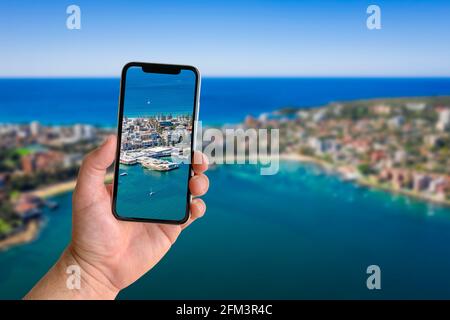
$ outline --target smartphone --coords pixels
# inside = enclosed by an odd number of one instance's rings
[[[116,156],[112,211],[117,219],[129,221],[181,224],[189,219],[191,195],[188,186],[189,179],[193,174],[191,162],[195,148],[196,125],[199,109],[200,77],[199,71],[193,66],[133,62],[125,65],[122,71],[119,102],[117,152]]]

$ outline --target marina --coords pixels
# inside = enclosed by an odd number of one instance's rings
[[[142,166],[143,168],[156,171],[168,171],[176,169],[180,166],[176,161],[180,161],[187,160],[189,159],[190,148],[159,147],[155,147],[151,148],[147,148],[133,151],[122,152],[120,158],[120,164],[130,166],[138,164]],[[162,158],[169,158],[174,161],[170,161]],[[123,177],[126,173],[119,174]]]

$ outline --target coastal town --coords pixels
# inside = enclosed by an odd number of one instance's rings
[[[74,188],[76,176],[84,155],[100,144],[115,129],[98,127],[87,124],[61,125],[45,125],[35,121],[27,124],[0,124],[0,249],[31,241],[38,233],[44,208],[53,209],[59,205],[48,198],[59,193],[70,191]],[[169,114],[152,117],[124,118],[120,162],[124,165],[139,164],[147,169],[157,171],[170,171],[178,168],[178,164],[189,159],[192,127],[192,119],[190,115],[179,115],[173,116]],[[112,173],[108,173],[107,179],[112,179]],[[166,160],[169,156],[172,161]]]
[[[279,128],[281,158],[312,162],[339,174],[344,180],[392,192],[397,192],[445,205],[450,205],[450,97],[423,97],[419,98],[399,98],[336,102],[316,107],[288,107],[254,117],[249,116],[238,126],[244,128]],[[51,210],[59,204],[51,201],[51,196],[73,189],[78,170],[84,155],[98,145],[115,130],[86,124],[64,125],[45,125],[35,122],[19,124],[0,124],[0,249],[31,241],[38,232],[44,208]],[[166,115],[123,118],[120,157],[121,166],[141,165],[143,169],[160,172],[176,170],[181,162],[189,159],[193,119],[188,115]],[[120,175],[126,175],[126,170],[121,170]],[[112,180],[112,172],[107,176]]]
[[[450,97],[437,97],[435,98],[407,98],[366,100],[343,103],[331,103],[325,106],[308,108],[286,108],[270,113],[261,114],[258,118],[247,116],[245,123],[246,128],[280,128],[280,151],[285,157],[318,163],[340,174],[344,179],[353,180],[358,183],[450,205]]]
[[[58,204],[47,199],[48,196],[73,188],[78,170],[84,155],[100,143],[107,135],[113,133],[111,129],[100,128],[85,124],[65,125],[43,125],[35,121],[28,124],[0,124],[0,249],[32,240],[38,231],[42,216],[43,207],[54,209]]]
[[[169,171],[179,168],[179,161],[188,160],[191,148],[192,118],[190,115],[181,115],[173,116],[169,114],[150,117],[124,118],[122,126],[120,161],[120,165],[131,165],[140,164],[143,168],[158,171]],[[173,161],[166,160],[170,157]]]

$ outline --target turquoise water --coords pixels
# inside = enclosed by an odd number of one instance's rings
[[[120,298],[391,298],[450,298],[450,209],[396,195],[366,189],[343,182],[333,175],[324,174],[313,166],[284,161],[276,176],[259,176],[259,169],[251,166],[226,166],[210,171],[211,190],[206,197],[208,208],[207,215],[183,234],[171,251],[156,268],[121,294]],[[450,78],[407,79],[305,78],[294,79],[204,78],[202,84],[200,119],[208,123],[239,122],[248,114],[253,115],[291,105],[307,107],[342,100],[383,97],[448,95],[450,91]],[[71,123],[78,122],[115,126],[120,79],[0,79],[0,122],[7,122],[39,120],[44,123]],[[47,224],[35,242],[0,253],[0,298],[20,298],[53,264],[69,240],[71,195],[67,194],[55,198],[62,205],[56,211],[47,213]],[[371,264],[379,264],[382,272],[382,291],[375,292],[366,290],[366,267]]]
[[[181,163],[178,169],[165,172],[154,171],[145,168],[138,164],[131,166],[120,165],[119,173],[128,173],[124,176],[119,176],[117,203],[117,210],[118,214],[124,217],[161,219],[176,220],[182,220],[186,214],[187,184],[189,173],[189,165]]]
[[[210,170],[211,190],[205,198],[208,206],[207,215],[182,234],[167,256],[148,274],[120,294],[121,299],[199,298],[450,298],[450,209],[400,196],[356,186],[324,172],[315,166],[293,162],[283,162],[279,174],[272,176],[260,176],[258,167],[249,165],[239,166],[227,165]],[[70,225],[70,193],[57,198],[61,208],[47,214],[47,224],[36,241],[0,254],[0,298],[20,298],[49,268],[69,241]],[[374,263],[381,267],[382,290],[375,292],[366,289],[366,267]]]

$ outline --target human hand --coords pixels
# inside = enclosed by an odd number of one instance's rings
[[[71,298],[91,299],[89,298],[106,299],[115,298],[119,291],[133,283],[159,262],[162,257],[166,254],[181,232],[185,228],[196,219],[202,216],[206,209],[205,203],[199,198],[194,198],[190,205],[191,215],[188,221],[183,225],[173,225],[119,221],[113,216],[111,207],[112,199],[112,185],[104,183],[107,168],[113,163],[115,157],[116,143],[116,136],[110,136],[101,146],[86,156],[80,169],[76,187],[73,196],[73,215],[72,240],[55,267],[33,289],[25,298],[48,298],[52,299]],[[208,167],[206,157],[197,151],[194,155],[193,168],[195,175],[189,180],[189,188],[193,196],[201,196],[207,192],[209,184],[208,178],[203,173]],[[64,273],[66,279],[65,269],[70,265],[78,265],[81,269],[81,288],[75,292],[65,292],[64,288],[54,282],[57,278],[57,274]],[[49,289],[49,280],[53,294],[41,292],[43,288]]]

